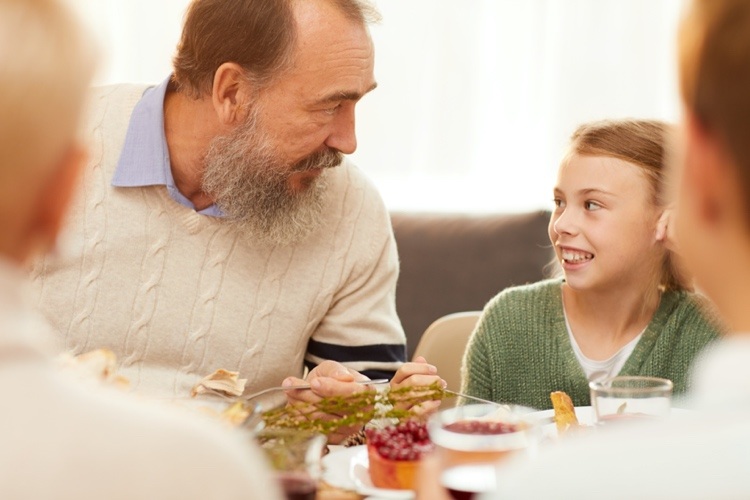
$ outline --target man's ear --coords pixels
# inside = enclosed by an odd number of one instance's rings
[[[244,75],[244,71],[239,64],[228,62],[223,64],[215,71],[212,90],[212,103],[217,114],[218,118],[221,123],[226,125],[235,123],[241,120],[244,115],[244,111],[251,100],[251,86]]]

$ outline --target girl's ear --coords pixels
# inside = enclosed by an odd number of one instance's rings
[[[656,241],[667,241],[669,236],[669,225],[672,212],[672,208],[666,208],[662,213],[656,225],[655,236]]]

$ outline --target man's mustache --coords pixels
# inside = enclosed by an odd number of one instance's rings
[[[312,154],[298,162],[292,167],[292,171],[297,172],[303,172],[311,170],[320,169],[332,168],[340,165],[343,160],[343,154],[340,152],[330,148]]]

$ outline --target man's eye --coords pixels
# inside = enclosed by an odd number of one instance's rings
[[[322,111],[325,113],[331,115],[335,114],[337,110],[341,107],[341,104],[336,104],[338,105],[328,108],[326,108]]]

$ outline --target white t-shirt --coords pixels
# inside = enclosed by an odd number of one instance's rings
[[[616,376],[620,371],[632,353],[635,347],[645,331],[645,327],[635,338],[629,342],[611,357],[605,360],[594,360],[584,355],[579,346],[574,336],[565,312],[565,322],[572,348],[578,361],[587,377],[589,381],[599,380],[605,378]]]

